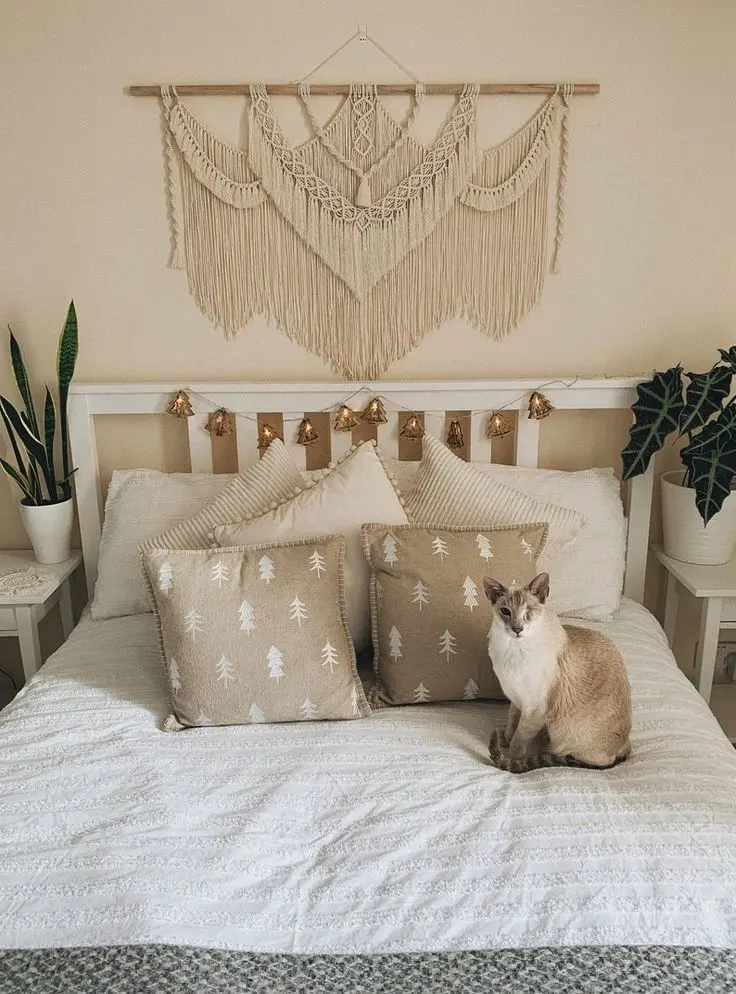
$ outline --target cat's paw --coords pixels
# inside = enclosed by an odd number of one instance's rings
[[[499,738],[501,743],[504,748],[508,748],[511,740],[505,729],[499,732]]]
[[[526,758],[527,750],[525,744],[516,740],[512,740],[508,748],[509,759],[514,761]]]

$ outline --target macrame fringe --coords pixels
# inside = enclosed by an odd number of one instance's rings
[[[516,135],[478,157],[474,140],[475,94],[469,87],[463,114],[457,108],[429,150],[404,133],[379,102],[375,103],[367,162],[384,159],[371,175],[372,207],[363,209],[356,205],[356,177],[317,137],[290,150],[261,96],[254,94],[248,156],[213,137],[177,99],[170,105],[167,118],[180,184],[179,243],[193,296],[207,317],[232,336],[257,314],[278,326],[297,343],[327,360],[343,377],[372,380],[421,341],[425,333],[458,316],[493,338],[504,337],[538,301],[545,279],[551,148],[564,103],[561,95],[552,96]],[[324,130],[343,157],[349,155],[356,137],[348,98]],[[562,213],[558,202],[555,244],[560,244]]]

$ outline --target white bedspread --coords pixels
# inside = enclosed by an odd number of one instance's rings
[[[634,603],[625,602],[614,624],[606,627],[628,659],[634,702],[633,758],[606,773],[559,769],[512,776],[485,764],[490,726],[503,709],[485,703],[393,709],[359,721],[161,732],[166,696],[150,615],[83,624],[0,718],[0,946],[9,947],[165,942],[267,951],[386,952],[581,944],[664,944],[736,946],[736,755],[701,699],[676,667],[654,618]]]

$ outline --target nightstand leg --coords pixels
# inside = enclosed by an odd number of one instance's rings
[[[705,598],[702,612],[699,643],[697,655],[697,671],[698,691],[709,704],[712,688],[720,627],[722,602],[722,598]]]
[[[40,668],[42,663],[40,644],[37,625],[33,613],[33,609],[27,606],[15,607],[15,616],[18,633],[23,671],[27,682]]]
[[[679,601],[679,597],[677,581],[673,575],[667,572],[667,580],[664,624],[664,629],[669,646],[672,647],[674,641]]]
[[[61,586],[59,604],[63,633],[66,640],[68,639],[74,627],[73,613],[71,596],[70,583],[68,579]]]

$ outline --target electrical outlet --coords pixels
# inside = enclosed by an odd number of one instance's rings
[[[714,679],[714,683],[727,683],[732,681],[736,681],[736,642],[718,642],[715,662]],[[696,641],[695,647],[694,662],[697,655],[698,644]]]

